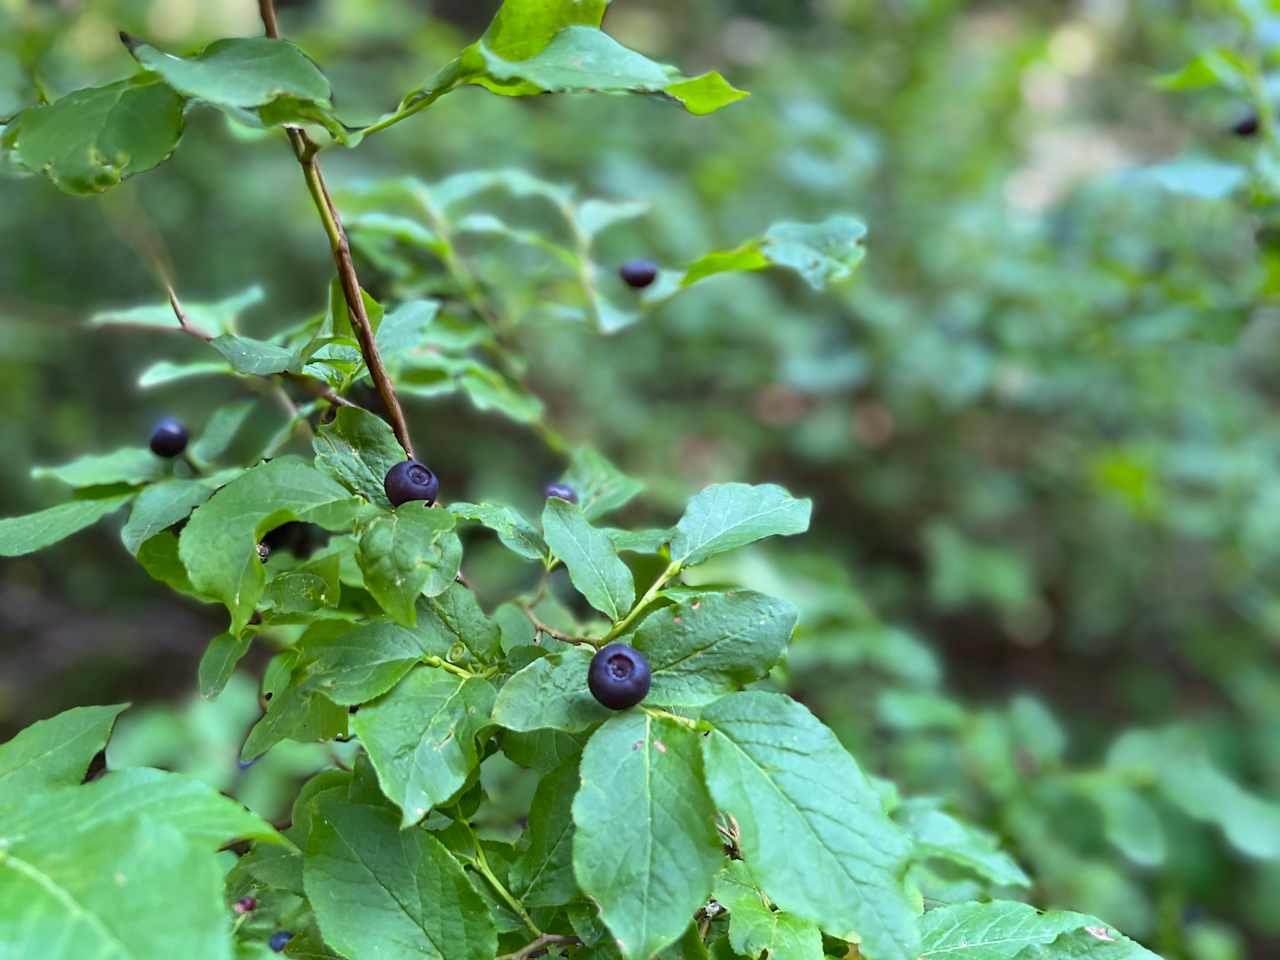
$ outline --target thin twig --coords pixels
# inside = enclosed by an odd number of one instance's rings
[[[533,612],[531,605],[521,603],[521,608],[526,616],[537,632],[547,635],[561,642],[580,645],[595,646],[593,642],[585,638],[575,637],[558,630],[543,621]]]
[[[327,233],[351,323],[371,378],[386,410],[393,431],[408,457],[413,458],[413,449],[406,420],[393,384],[379,353],[370,321],[364,306],[363,293],[355,267],[347,235],[317,160],[318,147],[301,128],[286,126],[286,132],[295,155],[303,171],[310,195]],[[267,37],[280,38],[273,0],[258,0],[261,17]]]
[[[500,956],[497,960],[527,960],[548,946],[559,945],[579,945],[581,942],[578,937],[554,934],[543,934],[518,951]]]
[[[166,290],[171,307],[182,331],[195,337],[207,343],[215,339],[214,335],[191,323],[180,302],[172,285],[166,283]]]
[[[298,384],[308,390],[315,396],[328,402],[333,405],[342,407],[359,408],[359,405],[338,394],[329,387],[316,380],[293,373],[282,374],[289,382]]]

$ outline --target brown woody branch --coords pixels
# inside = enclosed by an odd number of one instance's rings
[[[405,416],[389,375],[382,361],[365,307],[362,290],[354,264],[347,235],[316,158],[318,148],[301,128],[286,127],[286,132],[295,155],[303,171],[313,202],[326,230],[352,325],[364,359],[396,437],[408,457],[413,458],[413,449]],[[260,14],[267,36],[277,40],[280,35],[273,0],[259,0]]]
[[[543,934],[518,951],[500,956],[497,960],[527,960],[550,946],[557,945],[577,945],[582,942],[575,936],[571,936],[552,934]]]

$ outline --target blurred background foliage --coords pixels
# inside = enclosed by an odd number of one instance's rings
[[[1096,912],[1173,959],[1280,956],[1280,569],[1280,221],[1280,146],[1272,122],[1280,17],[1264,0],[615,0],[607,26],[624,43],[690,70],[718,67],[753,98],[704,120],[648,99],[548,98],[514,102],[465,89],[351,154],[325,155],[346,210],[400,213],[380,178],[440,179],[463,170],[514,166],[592,197],[647,203],[648,213],[603,232],[595,256],[603,266],[642,254],[673,268],[786,221],[852,210],[868,222],[867,259],[852,284],[815,294],[794,274],[734,275],[706,283],[610,338],[548,302],[557,292],[545,249],[493,234],[459,237],[472,291],[426,250],[355,227],[364,283],[379,300],[480,295],[504,326],[508,357],[543,403],[555,436],[593,444],[649,486],[625,519],[639,525],[669,524],[686,496],[712,480],[776,481],[816,500],[815,528],[800,544],[757,551],[716,570],[801,604],[799,640],[778,680],[832,724],[867,768],[994,830],[1034,878],[1037,902]],[[138,442],[161,412],[201,426],[236,384],[201,378],[143,392],[132,385],[154,360],[198,358],[199,343],[152,332],[86,329],[85,318],[102,308],[161,302],[151,264],[166,263],[184,299],[213,302],[260,283],[268,297],[248,315],[251,333],[291,325],[325,308],[331,263],[296,170],[282,144],[206,111],[192,114],[178,159],[98,200],[68,199],[42,179],[0,179],[0,496],[8,516],[51,503],[58,493],[29,468]],[[183,604],[127,561],[115,531],[103,526],[45,553],[0,565],[0,737],[71,705],[127,699],[152,706],[124,717],[113,757],[195,771],[272,816],[284,816],[294,778],[331,760],[321,747],[284,745],[248,772],[235,767],[236,746],[257,714],[253,682],[241,677],[216,704],[187,703],[197,658],[222,625],[216,612]],[[176,50],[259,29],[252,0],[0,0],[0,112],[132,72],[118,29]],[[347,120],[374,119],[484,27],[497,1],[317,0],[280,4],[286,32],[325,67]],[[445,396],[409,401],[415,439],[453,499],[505,498],[532,511],[563,461],[537,430]],[[468,575],[495,603],[524,573],[480,537],[468,548]],[[567,243],[555,211],[497,192],[483,201],[503,222]],[[919,876],[926,895],[947,898],[963,881],[940,866]],[[627,308],[631,293],[604,272],[604,295]]]

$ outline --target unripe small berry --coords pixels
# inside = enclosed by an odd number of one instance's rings
[[[238,900],[233,906],[234,912],[238,914],[246,914],[251,912],[257,908],[257,900],[252,896],[244,896]]]

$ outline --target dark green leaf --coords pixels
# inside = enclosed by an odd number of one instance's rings
[[[696,565],[720,553],[735,549],[769,536],[802,533],[808,529],[812,505],[810,499],[796,500],[782,487],[769,484],[755,486],[738,483],[710,485],[692,499],[678,524],[671,543],[672,560],[684,566]]]
[[[502,504],[454,502],[448,507],[448,511],[458,517],[480,523],[497,534],[501,542],[515,553],[530,560],[545,560],[548,549],[538,530],[515,509]]]
[[[263,533],[289,520],[306,521],[332,528],[350,522],[352,504],[345,489],[296,457],[284,457],[256,466],[223,488],[193,513],[181,536],[179,553],[196,589],[222,601],[231,613],[232,633],[240,633],[253,613],[265,587],[265,575],[255,546]]]
[[[373,763],[383,793],[402,809],[401,828],[417,824],[433,806],[445,803],[461,789],[478,763],[476,736],[481,727],[488,724],[495,693],[489,683],[481,678],[464,679],[436,667],[423,666],[413,670],[385,696],[363,706],[350,722]]]
[[[792,604],[749,591],[735,591],[728,593],[708,593],[659,610],[648,616],[637,630],[631,643],[648,657],[653,677],[649,700],[655,703],[694,706],[708,703],[763,677],[781,657],[799,616]]]
[[[459,864],[432,834],[424,830],[400,831],[397,817],[391,809],[350,804],[330,795],[319,797],[306,851],[305,888],[325,941],[347,956],[382,956],[431,960],[492,960],[497,953],[496,932],[485,903],[473,889]]]
[[[628,613],[635,600],[634,582],[631,573],[619,557],[606,532],[590,525],[579,506],[551,497],[545,505],[542,519],[545,538],[552,550],[565,564],[575,587],[594,607],[616,622]]]
[[[416,601],[426,588],[440,593],[456,578],[457,566],[449,562],[458,555],[446,550],[445,540],[451,536],[456,520],[448,511],[428,508],[418,501],[412,501],[399,507],[389,515],[378,517],[366,526],[360,536],[357,557],[368,590],[392,619],[405,626],[412,626],[417,622]]]
[[[782,909],[815,922],[832,936],[858,943],[867,960],[915,960],[918,943],[915,917],[901,883],[911,842],[883,811],[879,796],[832,733],[803,706],[780,694],[748,692],[733,694],[714,703],[703,712],[703,721],[712,725],[713,733],[703,740],[708,785],[718,807],[735,818],[742,832],[739,846],[772,900]]]
[[[211,487],[200,481],[174,479],[151,485],[142,491],[135,502],[129,519],[122,531],[122,539],[129,552],[136,554],[144,543],[159,533],[187,518],[193,510],[208,500],[213,494]]]
[[[533,797],[528,816],[528,829],[522,841],[520,856],[512,866],[510,876],[512,892],[529,908],[561,906],[576,900],[579,895],[573,869],[573,837],[572,804],[579,784],[578,769],[579,759],[577,754],[543,777]]]
[[[689,925],[692,913],[705,903],[724,856],[714,825],[715,808],[704,786],[698,733],[670,721],[635,709],[610,720],[594,733],[583,752],[580,770],[581,785],[572,807],[575,829],[573,856],[575,875],[584,893],[595,901],[623,956],[631,960],[645,960],[679,937]]]
[[[49,104],[33,107],[17,115],[4,130],[4,145],[26,169],[45,173],[61,190],[73,194],[92,194],[110,189],[129,177],[147,171],[167,159],[175,149],[183,131],[184,100],[178,93],[151,77],[141,76],[104,86],[77,91]]]
[[[127,491],[96,498],[77,499],[36,513],[18,517],[0,519],[0,557],[16,557],[35,552],[60,541],[93,524],[132,500],[135,494]]]
[[[538,659],[515,674],[498,693],[493,715],[494,722],[510,730],[524,732],[542,729],[551,729],[573,733],[583,731],[609,717],[611,713],[596,701],[587,687],[587,673],[594,652],[592,648],[575,646],[560,653]]]
[[[316,466],[352,491],[370,502],[389,509],[390,505],[383,486],[386,475],[394,465],[405,460],[406,455],[386,421],[365,409],[344,407],[339,410],[333,422],[319,426],[313,445],[316,455]]]

